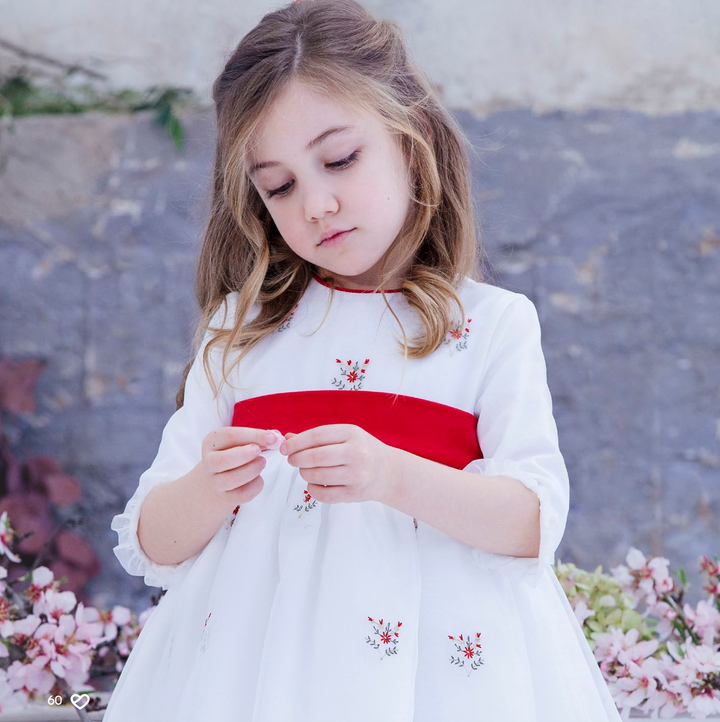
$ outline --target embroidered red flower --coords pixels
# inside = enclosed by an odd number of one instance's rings
[[[358,360],[353,364],[352,359],[348,360],[345,367],[340,359],[336,357],[336,363],[340,365],[340,374],[344,379],[333,378],[332,384],[339,389],[358,390],[362,388],[362,383],[365,379],[366,367],[369,363],[370,359],[367,357],[362,365]]]
[[[380,651],[380,658],[383,659],[387,656],[397,655],[397,646],[399,642],[399,634],[398,630],[402,626],[402,622],[398,621],[395,627],[392,630],[389,623],[383,628],[384,619],[380,619],[376,624],[372,617],[368,617],[368,621],[373,623],[374,636],[379,638],[379,642],[368,635],[365,642],[370,644],[373,648]]]
[[[295,511],[299,511],[298,518],[302,517],[303,513],[311,510],[317,506],[318,501],[311,496],[307,489],[303,489],[303,503],[296,505],[294,508]]]
[[[235,509],[232,512],[230,517],[226,521],[225,525],[225,529],[230,529],[233,525],[236,517],[242,505],[237,505]]]
[[[453,641],[455,647],[459,654],[457,658],[451,655],[450,660],[451,664],[461,667],[465,667],[466,660],[473,660],[468,667],[468,676],[475,670],[485,663],[481,657],[481,652],[482,648],[480,642],[481,632],[477,632],[474,641],[469,634],[466,640],[461,633],[459,640],[463,644],[459,644],[455,637],[448,635],[448,639]]]
[[[467,325],[460,323],[453,324],[447,334],[449,337],[442,342],[446,345],[454,344],[457,351],[463,350],[467,348],[467,341],[470,331],[469,325],[473,319],[467,318]]]

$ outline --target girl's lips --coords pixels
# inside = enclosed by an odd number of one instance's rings
[[[345,231],[323,241],[319,245],[322,247],[331,247],[343,241],[354,229],[349,229],[351,230]]]

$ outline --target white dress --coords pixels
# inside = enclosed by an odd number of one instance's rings
[[[621,719],[575,615],[551,567],[565,528],[569,505],[568,475],[558,442],[536,308],[527,296],[466,278],[460,290],[466,316],[448,330],[445,343],[425,359],[404,361],[397,340],[403,335],[379,293],[336,290],[328,311],[331,289],[316,276],[287,321],[251,351],[216,403],[198,357],[187,379],[184,404],[166,423],[157,455],[125,509],[111,522],[120,542],[113,550],[127,572],[167,591],[145,625],[116,686],[103,722],[456,722],[461,719],[494,722],[617,722]],[[541,503],[541,545],[539,558],[516,558],[479,550],[379,502],[323,504],[310,496],[299,472],[278,450],[265,451],[264,488],[257,497],[234,511],[200,553],[174,566],[151,562],[137,543],[140,504],[153,486],[180,478],[201,460],[201,440],[214,428],[231,425],[246,400],[288,400],[274,394],[332,390],[332,400],[365,401],[353,391],[400,395],[469,417],[482,452],[462,466],[468,473],[514,477],[537,494]],[[386,294],[411,339],[421,324],[400,291]],[[260,426],[286,432],[280,402],[277,423]],[[237,299],[227,295],[230,322]],[[223,306],[211,327],[222,326]]]

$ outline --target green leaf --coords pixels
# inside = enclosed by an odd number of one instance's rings
[[[183,127],[181,122],[177,116],[173,114],[170,118],[168,125],[168,129],[175,146],[178,151],[183,151],[185,144],[185,136]]]

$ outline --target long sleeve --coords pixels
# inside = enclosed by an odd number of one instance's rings
[[[541,577],[555,561],[555,552],[564,534],[569,508],[569,481],[566,466],[558,445],[557,427],[552,412],[552,400],[547,381],[546,366],[541,344],[541,330],[536,308],[527,296],[518,293],[499,318],[489,349],[476,408],[478,438],[484,458],[470,462],[464,470],[491,476],[507,476],[518,480],[537,495],[540,501],[541,542],[538,558],[523,558],[496,554],[473,548],[475,559],[484,567],[499,568],[517,576],[532,587],[537,585]]]
[[[231,424],[235,394],[228,384],[224,384],[217,399],[213,399],[213,392],[203,368],[202,353],[212,334],[208,330],[187,376],[184,395],[184,405],[171,416],[163,430],[157,454],[151,466],[140,477],[137,489],[128,502],[123,513],[112,517],[111,529],[118,534],[118,545],[112,550],[128,574],[143,577],[147,585],[167,589],[177,574],[193,564],[198,555],[176,564],[158,564],[151,560],[140,546],[137,531],[142,502],[155,485],[176,480],[187,473],[199,463],[202,457],[202,441],[211,430]],[[228,326],[233,320],[237,297],[236,292],[226,295],[228,310],[227,317],[223,317],[226,307],[222,304],[210,323],[210,329]],[[220,384],[222,349],[214,348],[209,357],[216,386]]]

